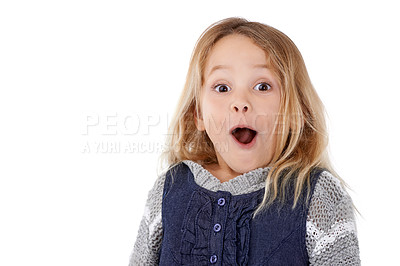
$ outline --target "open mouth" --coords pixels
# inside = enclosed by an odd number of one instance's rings
[[[243,144],[246,144],[251,143],[257,134],[257,132],[249,128],[242,128],[238,127],[233,130],[232,130],[231,134],[235,137],[237,141]]]

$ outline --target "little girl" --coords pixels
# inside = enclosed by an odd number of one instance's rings
[[[184,89],[176,112],[171,124],[167,142],[168,149],[163,153],[169,166],[167,171],[158,178],[149,194],[144,214],[130,261],[130,265],[341,265],[360,265],[359,252],[352,201],[344,188],[342,179],[332,170],[327,154],[327,137],[323,106],[310,81],[302,56],[293,42],[283,33],[269,26],[239,18],[228,18],[211,25],[200,37],[193,52]]]

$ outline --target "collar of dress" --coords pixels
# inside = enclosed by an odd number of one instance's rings
[[[201,165],[193,161],[189,160],[182,161],[187,165],[193,174],[195,182],[200,186],[206,189],[214,192],[221,191],[225,191],[229,192],[233,195],[240,195],[249,193],[260,190],[265,187],[265,181],[268,173],[271,167],[258,168],[238,176],[225,182],[221,182],[207,170]]]

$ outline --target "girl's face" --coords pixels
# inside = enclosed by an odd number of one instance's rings
[[[205,130],[213,143],[216,151],[219,169],[222,169],[230,173],[241,174],[257,168],[266,166],[272,159],[276,143],[276,134],[272,131],[279,111],[280,95],[280,88],[278,80],[274,75],[268,65],[266,53],[249,38],[238,34],[231,34],[218,41],[212,49],[206,63],[204,73],[204,82],[201,93],[199,117],[196,121],[197,129]]]

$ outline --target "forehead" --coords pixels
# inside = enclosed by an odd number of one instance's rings
[[[245,36],[237,34],[231,34],[220,39],[211,50],[207,58],[204,70],[204,75],[208,76],[217,70],[241,67],[246,67],[267,66],[268,64],[267,53],[257,45],[255,44],[253,40]]]

